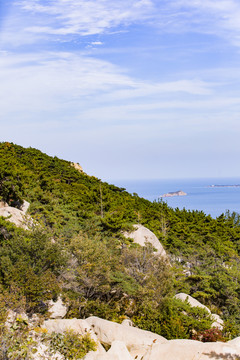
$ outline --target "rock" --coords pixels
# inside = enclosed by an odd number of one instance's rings
[[[136,230],[130,233],[125,232],[123,236],[133,239],[134,242],[142,246],[146,246],[146,243],[150,243],[156,250],[155,254],[159,256],[161,256],[167,259],[168,257],[166,253],[166,252],[158,239],[155,234],[148,229],[142,225],[133,225],[135,229]]]
[[[16,312],[10,309],[9,309],[7,313],[7,317],[6,319],[5,326],[9,329],[15,323],[16,319],[20,319],[24,320],[28,322],[29,319],[27,314],[23,312],[19,313]]]
[[[102,344],[111,345],[115,341],[122,341],[126,346],[132,357],[139,356],[143,356],[152,345],[154,341],[161,344],[167,342],[167,340],[161,336],[153,333],[149,331],[142,330],[131,326],[127,326],[92,316],[86,319],[86,320],[93,330]]]
[[[80,172],[83,172],[83,168],[81,167],[79,163],[71,163],[71,164],[74,168]]]
[[[97,360],[97,355],[99,355],[95,353],[97,352],[92,351],[88,352],[84,357],[83,360]]]
[[[127,349],[126,345],[123,342],[119,341],[114,341],[111,347],[107,353],[102,355],[96,355],[96,360],[133,360],[133,357],[132,357]]]
[[[199,307],[204,309],[210,314],[211,314],[211,310],[210,312],[209,308],[202,304],[197,300],[189,295],[188,295],[184,293],[180,293],[175,295],[175,298],[178,299],[182,300],[184,302],[186,299],[190,306],[191,305],[193,307]]]
[[[211,326],[211,327],[215,327],[222,331],[224,323],[224,322],[220,317],[219,315],[215,314],[211,314],[211,313],[210,309],[206,306],[202,304],[197,300],[189,295],[188,295],[184,293],[180,293],[176,295],[175,294],[175,298],[179,299],[183,301],[187,300],[188,303],[193,307],[199,307],[204,309],[212,316],[213,322]]]
[[[21,209],[25,215],[30,205],[30,203],[24,200],[23,203],[22,207],[21,205]]]
[[[58,333],[62,333],[68,330],[72,330],[77,333],[81,335],[85,335],[88,332],[93,335],[94,339],[97,339],[96,336],[89,325],[85,320],[79,319],[73,318],[75,319],[57,319],[45,320],[41,328],[45,328],[50,333],[54,332]]]
[[[186,193],[181,190],[174,192],[169,192],[165,194],[159,196],[162,198],[167,197],[181,196],[185,196],[188,194]]]
[[[121,325],[128,326],[134,326],[133,322],[129,319],[124,319],[121,324]]]
[[[164,344],[153,344],[152,348],[151,348],[143,358],[143,360],[191,360],[195,359],[200,360],[207,360],[222,359],[237,360],[240,353],[238,349],[225,343],[217,342],[207,343],[203,343],[198,341],[192,340],[170,340]]]
[[[8,204],[6,202],[2,201],[0,201],[0,209],[7,207],[8,207]]]
[[[227,344],[229,344],[231,346],[235,347],[239,349],[239,353],[240,351],[240,336],[227,342]]]
[[[54,352],[50,351],[49,347],[44,344],[40,342],[37,345],[36,350],[37,351],[33,353],[35,354],[31,354],[31,359],[38,360],[65,360],[65,357],[58,352],[52,353]]]
[[[86,320],[78,319],[74,318],[76,319],[61,319],[47,320],[43,322],[42,328],[47,330],[50,333],[54,332],[58,333],[62,333],[68,330],[72,330],[77,333],[81,335],[85,335],[85,334],[89,333],[92,339],[96,342],[97,346],[97,352],[100,353],[105,353],[104,349],[99,342],[97,337],[96,335],[89,324]]]
[[[17,226],[17,227],[21,227],[27,230],[33,225],[33,221],[31,217],[25,214],[30,204],[27,202],[25,200],[22,206],[22,210],[18,209],[14,207],[8,206],[8,204],[1,201],[0,206],[0,216],[4,217],[7,221],[11,222]]]
[[[224,322],[220,317],[220,316],[216,314],[212,314],[212,317],[214,321],[211,326],[211,327],[215,327],[219,329],[219,330],[223,330]]]
[[[110,349],[107,353],[107,355],[110,355],[110,359],[123,360],[131,360],[133,359],[128,351],[126,346],[123,342],[119,341],[114,341]]]
[[[55,319],[63,318],[67,313],[67,306],[65,305],[64,304],[61,298],[62,297],[58,297],[57,301],[55,302],[52,300],[50,300],[48,304],[49,304],[49,312],[51,313],[50,318]]]

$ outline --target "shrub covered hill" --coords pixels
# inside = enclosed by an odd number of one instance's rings
[[[137,196],[127,193],[125,189],[110,185],[75,169],[70,162],[51,157],[33,148],[25,148],[6,142],[0,144],[0,201],[20,210],[24,200],[30,203],[28,213],[34,221],[28,229],[17,227],[5,218],[0,217],[0,321],[4,321],[5,312],[10,308],[16,311],[24,311],[29,314],[40,313],[44,317],[48,316],[47,300],[56,299],[61,294],[63,300],[68,306],[67,318],[84,318],[92,314],[109,320],[120,321],[125,318],[130,318],[138,327],[155,332],[168,338],[191,338],[195,334],[210,328],[212,320],[204,310],[190,307],[187,303],[174,298],[175,294],[181,292],[187,293],[209,307],[211,311],[220,315],[225,321],[223,337],[240,336],[240,217],[234,213],[221,214],[216,220],[200,211],[175,210],[169,207],[163,202],[151,202]],[[167,252],[170,261],[154,255],[154,249],[150,246],[141,247],[123,235],[124,231],[132,231],[134,224],[142,224],[155,233]]]

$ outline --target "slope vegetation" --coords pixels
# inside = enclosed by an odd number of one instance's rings
[[[165,202],[151,202],[126,192],[125,189],[110,185],[75,169],[70,162],[51,157],[33,148],[26,148],[10,143],[0,143],[0,200],[15,208],[21,209],[24,199],[30,203],[28,214],[34,219],[31,230],[18,228],[0,216],[0,315],[3,322],[7,309],[24,310],[30,314],[38,312],[47,318],[47,302],[61,295],[69,310],[67,317],[83,318],[93,314],[109,320],[120,321],[127,317],[132,319],[138,327],[155,332],[168,338],[191,338],[197,332],[201,332],[210,328],[212,320],[207,312],[198,308],[192,308],[186,303],[174,298],[175,293],[185,292],[202,302],[225,320],[224,336],[229,338],[240,335],[240,217],[236,214],[225,213],[216,219],[199,211],[176,210],[169,208]],[[124,237],[123,233],[133,230],[133,224],[142,224],[154,232],[161,242],[169,256],[171,265],[163,258],[154,255],[154,249],[149,245],[144,247],[134,244],[132,240]]]

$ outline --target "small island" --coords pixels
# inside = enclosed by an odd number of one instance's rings
[[[214,188],[217,187],[240,187],[240,184],[227,184],[225,185],[209,185],[208,187]]]
[[[181,190],[174,192],[169,192],[165,194],[159,196],[163,198],[164,197],[168,197],[181,196],[185,196],[188,194],[186,193]]]

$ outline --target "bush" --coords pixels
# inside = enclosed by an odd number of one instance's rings
[[[83,336],[81,336],[72,330],[69,330],[63,333],[53,333],[44,337],[49,342],[50,350],[54,352],[58,351],[61,354],[67,359],[70,360],[82,359],[89,351],[96,351],[96,344],[90,337],[89,333]]]
[[[193,335],[192,338],[194,340],[198,340],[204,342],[210,342],[225,341],[222,331],[217,328],[212,328],[201,332],[199,332]]]
[[[0,360],[14,360],[31,359],[32,354],[37,351],[36,346],[37,348],[37,343],[30,332],[28,321],[18,316],[13,323],[9,327],[5,325],[1,333],[0,342]]]

